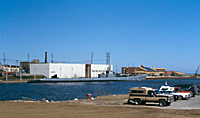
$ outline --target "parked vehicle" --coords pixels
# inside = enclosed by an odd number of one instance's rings
[[[132,103],[133,101],[136,105],[145,104],[147,103],[145,102],[152,102],[159,103],[159,106],[168,106],[172,103],[174,99],[173,100],[173,95],[166,95],[156,94],[155,89],[154,89],[147,87],[136,87],[134,88],[130,88],[129,95],[128,103]]]
[[[175,88],[176,87],[172,87],[168,85],[164,85],[160,87],[159,90],[160,91],[166,91],[172,94],[179,95],[180,95],[180,99],[189,99],[191,97],[191,93],[187,91],[188,92],[178,92],[174,90]]]
[[[180,93],[179,95],[176,93],[170,92],[172,93],[170,93],[166,91],[158,91],[162,94],[173,95],[174,98],[174,102],[175,101],[180,99]]]
[[[185,93],[190,93],[193,98],[194,96],[194,95],[192,91],[186,91],[181,89],[183,88],[179,87],[174,87],[174,90],[178,92]]]
[[[185,91],[192,91],[193,97],[196,95],[198,95],[200,91],[199,90],[196,85],[197,84],[182,84],[180,85],[174,85],[174,87],[180,87]]]

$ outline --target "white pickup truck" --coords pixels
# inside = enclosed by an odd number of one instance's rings
[[[190,93],[186,93],[178,92],[173,89],[175,88],[168,85],[164,85],[160,87],[159,90],[160,91],[166,91],[174,95],[179,95],[180,97],[180,99],[186,99],[186,100],[190,98],[191,96],[191,94]]]

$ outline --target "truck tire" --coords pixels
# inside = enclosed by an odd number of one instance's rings
[[[131,104],[130,99],[128,99],[127,104]]]
[[[160,100],[159,102],[159,106],[162,107],[166,106],[166,102],[164,100]]]
[[[141,100],[139,99],[135,99],[134,101],[135,105],[141,105]]]
[[[167,102],[166,105],[166,106],[170,106],[171,102]]]

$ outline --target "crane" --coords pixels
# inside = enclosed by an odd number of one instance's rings
[[[199,65],[194,75],[197,76],[197,75],[200,65]]]

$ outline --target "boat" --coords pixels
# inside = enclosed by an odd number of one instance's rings
[[[29,83],[56,83],[71,82],[112,82],[127,81],[144,81],[146,77],[146,75],[140,75],[136,76],[122,77],[120,77],[110,76],[102,78],[47,78],[47,79],[45,78],[37,80],[33,80],[26,82]]]

